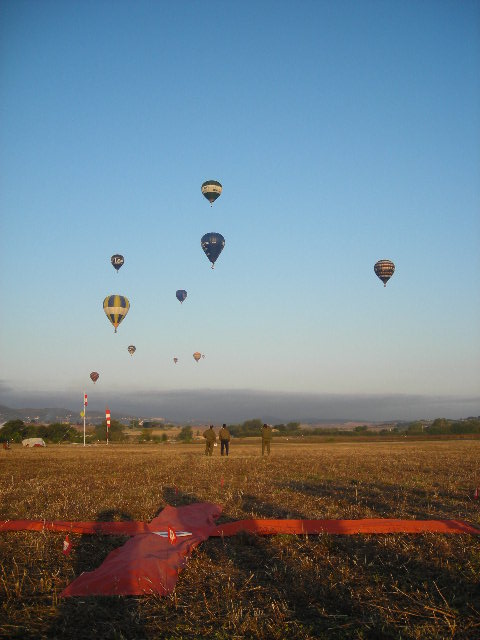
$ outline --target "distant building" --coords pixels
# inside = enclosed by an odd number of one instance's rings
[[[153,417],[146,420],[139,420],[139,426],[145,429],[152,428],[156,428],[160,429],[164,427],[165,422],[165,418],[161,417]]]

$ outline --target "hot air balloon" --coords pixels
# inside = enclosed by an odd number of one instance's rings
[[[105,313],[115,329],[115,333],[117,332],[117,328],[127,314],[130,307],[130,303],[126,297],[118,294],[113,294],[106,297],[103,302],[103,308]]]
[[[387,282],[393,274],[395,270],[395,266],[393,262],[387,259],[383,259],[376,262],[374,266],[374,270],[379,279],[381,279],[385,287]]]
[[[213,180],[208,180],[202,184],[201,191],[205,198],[209,201],[212,207],[214,201],[221,195],[222,191],[222,186],[220,182]]]
[[[174,357],[173,360],[175,364],[178,362],[178,358],[176,357]]]
[[[98,373],[94,371],[92,373],[91,371],[90,377],[93,382],[96,383],[96,382],[99,378],[99,373]]]
[[[202,356],[203,355],[199,352],[195,352],[193,355],[193,357],[197,363],[201,358]]]
[[[187,291],[183,290],[177,290],[176,293],[176,297],[182,304],[185,299],[186,299],[187,295]]]
[[[136,347],[133,345],[128,346],[128,349],[127,349],[130,354],[132,357],[136,350]]]
[[[116,254],[111,257],[111,263],[114,268],[118,271],[124,263],[124,258],[121,254]]]
[[[207,257],[212,264],[212,269],[214,268],[214,264],[216,260],[217,260],[225,245],[225,241],[224,237],[220,234],[215,232],[211,232],[204,235],[201,239],[201,246]]]

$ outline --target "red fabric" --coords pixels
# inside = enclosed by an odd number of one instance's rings
[[[209,536],[231,536],[243,531],[264,535],[282,534],[317,534],[322,533],[345,534],[420,533],[429,532],[451,534],[461,534],[480,535],[480,529],[465,522],[452,520],[407,520],[385,519],[362,519],[358,520],[243,520],[221,524],[210,532]],[[0,521],[0,531],[30,530],[35,531],[63,531],[80,534],[93,534],[133,536],[138,534],[151,532],[153,522],[149,524],[137,521],[107,522],[30,521],[25,520]]]
[[[86,534],[108,534],[133,536],[125,545],[110,553],[98,569],[82,574],[61,593],[61,597],[97,595],[139,595],[147,593],[167,594],[174,589],[178,575],[195,547],[210,536],[232,536],[242,531],[263,535],[284,534],[363,534],[418,533],[431,532],[435,533],[480,535],[480,529],[461,521],[449,520],[406,520],[384,519],[342,520],[244,520],[214,525],[221,512],[221,507],[211,503],[201,503],[176,508],[168,506],[148,524],[141,522],[80,522],[10,521],[0,522],[0,531],[25,530],[47,530]]]
[[[215,527],[215,520],[221,514],[221,507],[211,503],[201,503],[176,508],[168,506],[149,525],[149,532],[136,535],[119,548],[110,553],[99,568],[91,572],[83,573],[61,593],[61,597],[97,595],[139,595],[150,593],[165,595],[174,589],[178,575],[192,551],[199,543],[208,538],[210,533]],[[155,531],[167,532],[169,527],[178,532],[191,532],[191,535],[181,537],[178,534],[176,544],[171,544],[169,538],[156,535]]]
[[[426,532],[450,534],[465,534],[480,535],[480,530],[462,521],[448,520],[407,520],[385,519],[361,519],[357,520],[244,520],[226,523],[218,526],[209,536],[231,536],[243,531],[254,533],[259,535],[290,534],[318,534],[322,533],[352,535],[357,534],[410,533],[422,533]]]
[[[452,534],[456,533],[480,535],[480,529],[461,521],[449,520],[406,520],[384,519],[365,519],[361,520],[244,520],[226,523],[218,526],[211,532],[209,536],[232,536],[243,530],[260,535],[281,534],[316,534],[320,533],[341,534],[419,533],[428,532]],[[11,520],[0,522],[0,531],[30,530],[35,531],[66,531],[79,534],[93,534],[133,536],[138,534],[151,532],[152,524],[136,521],[108,522],[85,522]]]
[[[146,533],[150,532],[150,525],[144,522],[134,521],[99,522],[95,521],[78,522],[60,521],[51,521],[9,520],[0,522],[0,531],[16,531],[20,530],[41,531],[54,531],[67,532],[79,534],[96,534],[133,536],[142,533]]]

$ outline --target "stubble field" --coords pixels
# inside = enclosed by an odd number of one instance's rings
[[[242,639],[385,638],[411,639],[480,638],[480,537],[457,535],[280,536],[264,537],[242,534],[226,539],[212,538],[198,546],[180,576],[174,593],[164,599],[156,596],[58,599],[62,589],[83,571],[94,570],[111,550],[123,544],[126,538],[103,536],[71,536],[75,547],[69,557],[61,554],[64,533],[13,532],[0,534],[0,638],[186,638]],[[93,520],[129,519],[150,521],[164,506],[209,501],[224,506],[220,522],[247,518],[356,518],[451,519],[464,520],[480,527],[480,501],[473,500],[473,489],[480,484],[480,440],[452,441],[272,444],[272,456],[262,460],[259,444],[231,446],[230,458],[221,458],[217,447],[213,458],[206,458],[200,445],[102,446],[97,447],[51,446],[45,449],[0,451],[0,519]]]

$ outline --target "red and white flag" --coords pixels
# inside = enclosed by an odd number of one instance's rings
[[[65,555],[69,555],[71,551],[73,546],[69,539],[68,533],[64,539],[62,553]]]
[[[84,407],[88,405],[87,395],[85,392],[84,397]]]
[[[175,544],[177,540],[177,537],[174,529],[169,526],[168,527],[168,538],[171,545]]]
[[[106,418],[107,432],[110,426],[110,420],[111,416],[110,411],[107,407],[106,410]]]

